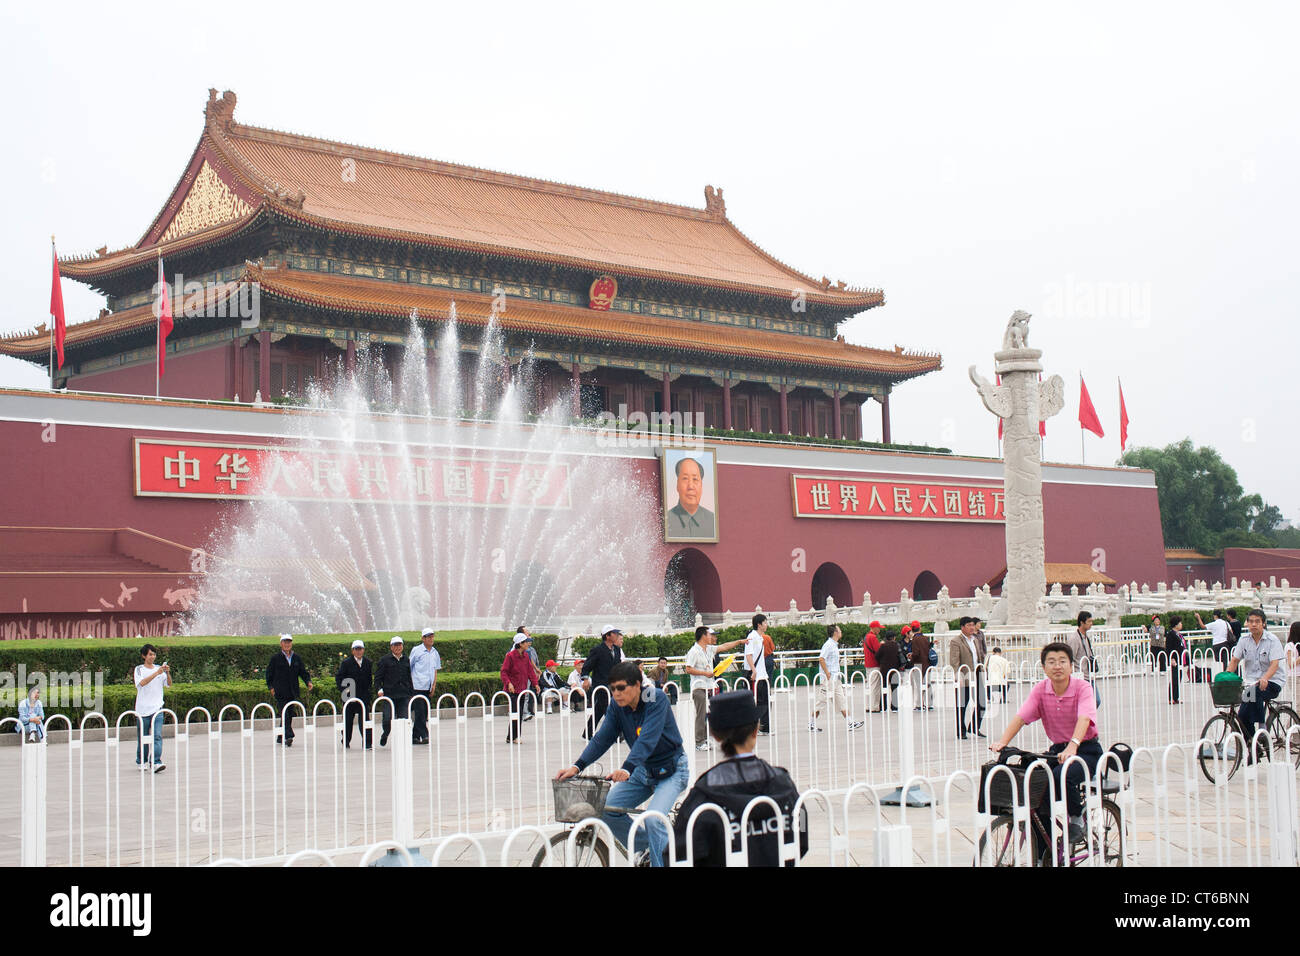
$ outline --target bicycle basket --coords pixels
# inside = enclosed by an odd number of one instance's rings
[[[1216,706],[1223,706],[1236,705],[1242,701],[1244,683],[1240,680],[1215,680],[1210,684],[1213,702]]]
[[[562,823],[577,823],[589,818],[600,817],[603,812],[611,783],[601,777],[579,776],[560,781],[553,781],[556,821]]]
[[[978,794],[978,812],[1009,813],[1015,804],[1019,803],[1024,790],[1024,780],[1030,764],[1038,757],[1033,754],[1011,755],[1002,766],[1011,771],[1014,781],[1004,772],[992,773],[999,763],[996,759],[982,766]],[[1041,804],[1050,786],[1050,770],[1039,768],[1033,773],[1030,785],[1029,806],[1034,809]],[[988,808],[985,799],[985,786],[991,774],[992,778],[988,791]]]

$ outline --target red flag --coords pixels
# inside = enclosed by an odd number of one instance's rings
[[[61,291],[61,282],[57,256],[52,239],[53,274],[50,310],[54,325],[54,341],[58,359],[58,367],[61,371],[64,364],[65,316],[63,301]]]
[[[164,275],[162,258],[159,257],[158,283],[160,291],[159,298],[155,307],[158,320],[157,345],[157,372],[159,378],[163,374],[166,340],[174,326],[173,318],[168,291]]]
[[[1120,382],[1119,387],[1120,417],[1120,426],[1121,452],[1125,450],[1127,439],[1129,421],[1122,389],[1122,382]]]
[[[1099,437],[1104,437],[1104,431],[1100,420],[1091,401],[1086,385],[1081,376],[1080,381],[1081,389],[1079,403],[1079,421],[1082,428],[1090,430]]]

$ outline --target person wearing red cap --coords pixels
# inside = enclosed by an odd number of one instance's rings
[[[868,685],[868,706],[871,712],[882,712],[882,681],[875,652],[880,648],[880,641],[877,633],[882,626],[879,621],[872,621],[863,642],[864,667]]]
[[[557,669],[558,665],[555,660],[548,660],[540,677],[540,685],[544,703],[548,712],[553,713],[559,711],[562,707],[567,708],[566,694],[561,692],[567,691],[567,684],[560,676]]]

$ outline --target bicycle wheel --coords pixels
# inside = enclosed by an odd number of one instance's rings
[[[1291,707],[1283,707],[1276,710],[1269,718],[1267,726],[1273,752],[1273,759],[1285,759],[1300,768],[1300,717]]]
[[[609,851],[607,843],[591,829],[586,829],[576,839],[574,867],[609,867]],[[533,862],[534,867],[547,866],[548,850],[552,861],[549,865],[556,866],[566,866],[566,843],[571,831],[564,830],[553,835],[547,847],[541,848]]]
[[[1212,783],[1216,782],[1215,777],[1216,770],[1222,770],[1230,780],[1240,766],[1243,754],[1239,741],[1233,738],[1233,734],[1240,734],[1240,728],[1234,716],[1228,713],[1219,713],[1210,718],[1201,730],[1200,738],[1204,741],[1200,746],[1198,754],[1198,762],[1204,776]]]
[[[987,834],[981,835],[978,844],[976,865],[983,867],[1014,867],[1018,856],[1035,864],[1032,848],[1028,846],[1029,838],[1026,826],[1016,825],[1011,814],[1001,814],[994,819]]]
[[[1124,862],[1123,831],[1119,806],[1110,800],[1102,800],[1102,825],[1100,833],[1093,836],[1099,842],[1096,848],[1101,857],[1099,865],[1107,867],[1122,867]]]

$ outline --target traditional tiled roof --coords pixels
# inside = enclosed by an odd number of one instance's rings
[[[730,357],[878,374],[890,381],[900,381],[941,368],[941,356],[852,345],[833,339],[588,309],[552,303],[510,301],[497,321],[504,330],[565,339],[574,339],[668,349],[682,353]],[[249,265],[241,281],[259,283],[261,297],[337,312],[405,319],[414,308],[427,320],[446,319],[454,300],[461,324],[485,326],[491,314],[492,297],[390,281]],[[66,348],[78,343],[151,326],[155,320],[151,306],[146,305],[67,327]],[[0,354],[44,356],[49,341],[44,331],[0,341]],[[236,281],[209,290],[209,302],[238,290]],[[185,299],[175,307],[177,330],[183,331]]]
[[[1187,560],[1208,561],[1219,560],[1207,555],[1206,555],[1194,549],[1174,548],[1165,548],[1164,553],[1166,560]]]
[[[1049,586],[1058,583],[1067,588],[1073,585],[1084,587],[1091,584],[1099,584],[1110,587],[1116,586],[1117,582],[1104,573],[1093,570],[1089,564],[1077,563],[1057,563],[1047,562],[1045,566],[1045,584]],[[1001,586],[1008,570],[1005,566],[986,583],[991,588]]]
[[[857,311],[884,303],[882,292],[806,276],[761,250],[728,220],[720,189],[706,188],[706,208],[687,207],[239,124],[234,121],[235,95],[228,91],[218,99],[213,89],[208,102],[204,133],[189,169],[139,245],[116,252],[60,261],[65,275],[91,280],[143,262],[161,246],[164,255],[227,236],[268,212],[324,229],[563,265],[619,276],[633,276],[786,297],[801,289],[809,301]],[[232,209],[249,211],[200,232],[168,239],[164,228],[177,213],[201,166],[209,158],[218,170],[219,188],[230,188]]]

